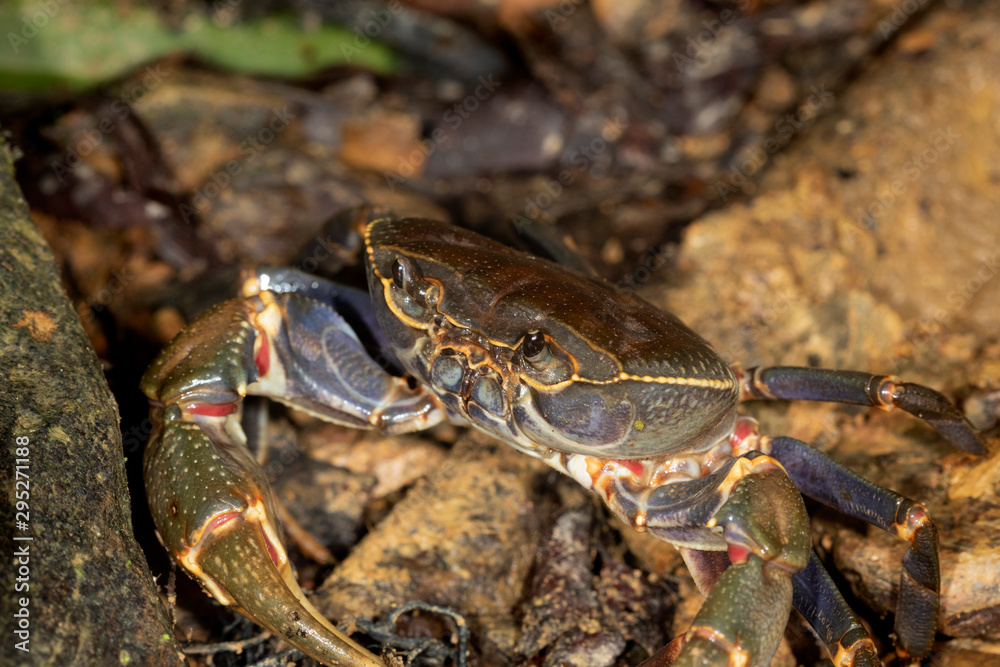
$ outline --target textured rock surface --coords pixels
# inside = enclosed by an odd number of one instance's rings
[[[133,537],[117,408],[97,359],[60,284],[50,250],[30,218],[12,175],[12,156],[6,144],[0,143],[0,340],[0,434],[4,462],[0,472],[5,508],[2,522],[5,566],[0,571],[0,623],[4,638],[0,652],[4,664],[33,665],[178,665],[184,662],[140,549]],[[14,614],[28,610],[27,627]],[[14,631],[26,629],[31,633],[20,637]],[[26,502],[23,514],[15,501]]]
[[[460,442],[437,471],[417,484],[372,533],[362,540],[319,590],[317,607],[334,618],[379,618],[405,601],[420,600],[451,607],[466,615],[481,646],[496,646],[501,653],[513,654],[517,629],[509,613],[526,592],[540,530],[532,489],[546,468],[502,444],[476,435]]]
[[[688,227],[667,291],[651,285],[644,295],[671,310],[714,343],[723,356],[748,366],[780,364],[862,369],[897,374],[961,398],[967,387],[995,388],[1000,382],[1000,255],[1000,191],[996,186],[1000,168],[1000,76],[1000,17],[986,4],[962,20],[952,14],[935,14],[928,19],[929,47],[918,56],[897,47],[832,103],[834,111],[774,163],[754,199],[705,217]],[[1000,503],[1000,450],[981,460],[954,452],[927,427],[905,415],[823,404],[748,405],[761,420],[765,433],[791,435],[809,441],[869,478],[927,503],[941,530],[943,608],[942,633],[961,636],[998,635],[1000,603],[997,520]],[[874,528],[862,532],[827,523],[838,568],[854,583],[859,594],[882,612],[893,609],[899,559],[906,545]]]

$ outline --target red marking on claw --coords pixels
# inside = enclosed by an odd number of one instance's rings
[[[258,370],[259,376],[263,377],[268,373],[270,361],[269,354],[269,343],[267,335],[264,331],[258,331],[258,339],[260,343],[259,349],[255,359],[255,364]]]
[[[203,536],[207,536],[217,529],[223,526],[227,523],[238,518],[241,513],[237,511],[230,511],[216,516],[205,528],[203,532]]]
[[[728,553],[731,563],[736,564],[746,562],[750,554],[750,550],[743,546],[732,544],[728,544]]]
[[[266,546],[269,555],[275,567],[280,567],[280,558],[278,550],[274,544],[268,539],[262,527],[261,528],[261,536]]]
[[[237,412],[237,407],[235,403],[228,403],[224,404],[192,404],[185,406],[185,410],[190,413],[206,416],[224,416]]]

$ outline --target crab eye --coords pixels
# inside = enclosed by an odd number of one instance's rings
[[[406,258],[397,258],[393,263],[391,270],[392,278],[394,285],[412,297],[422,289],[423,277],[419,267],[410,260]]]
[[[410,314],[414,316],[419,310],[434,307],[438,302],[441,296],[440,285],[434,280],[425,280],[419,266],[408,258],[402,257],[394,260],[390,271],[394,287],[399,290],[393,298],[399,299],[406,304],[406,308],[415,310]]]
[[[404,288],[405,281],[409,272],[407,269],[411,267],[405,266],[402,260],[396,259],[393,264],[391,270],[393,281],[396,287],[400,289]]]
[[[526,360],[535,362],[542,361],[548,350],[544,335],[540,332],[532,332],[525,335],[521,345],[522,353]]]

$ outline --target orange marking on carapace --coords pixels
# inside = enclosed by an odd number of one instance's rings
[[[604,461],[602,460],[591,457],[583,457],[586,465],[586,474],[590,477],[592,486],[596,484],[597,480],[602,476],[604,468]]]

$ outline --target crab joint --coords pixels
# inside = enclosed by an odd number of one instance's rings
[[[872,376],[866,389],[866,392],[873,406],[889,412],[895,408],[896,393],[902,383],[902,379],[897,376]]]
[[[833,664],[837,667],[852,667],[857,664],[865,664],[864,659],[877,654],[874,643],[866,631],[862,628],[853,628],[840,638],[836,644],[836,651],[831,651]]]
[[[918,530],[932,523],[926,509],[923,505],[916,503],[909,503],[901,501],[896,520],[893,525],[898,536],[903,540],[912,541],[915,534]],[[901,521],[899,518],[899,511],[905,511]]]

